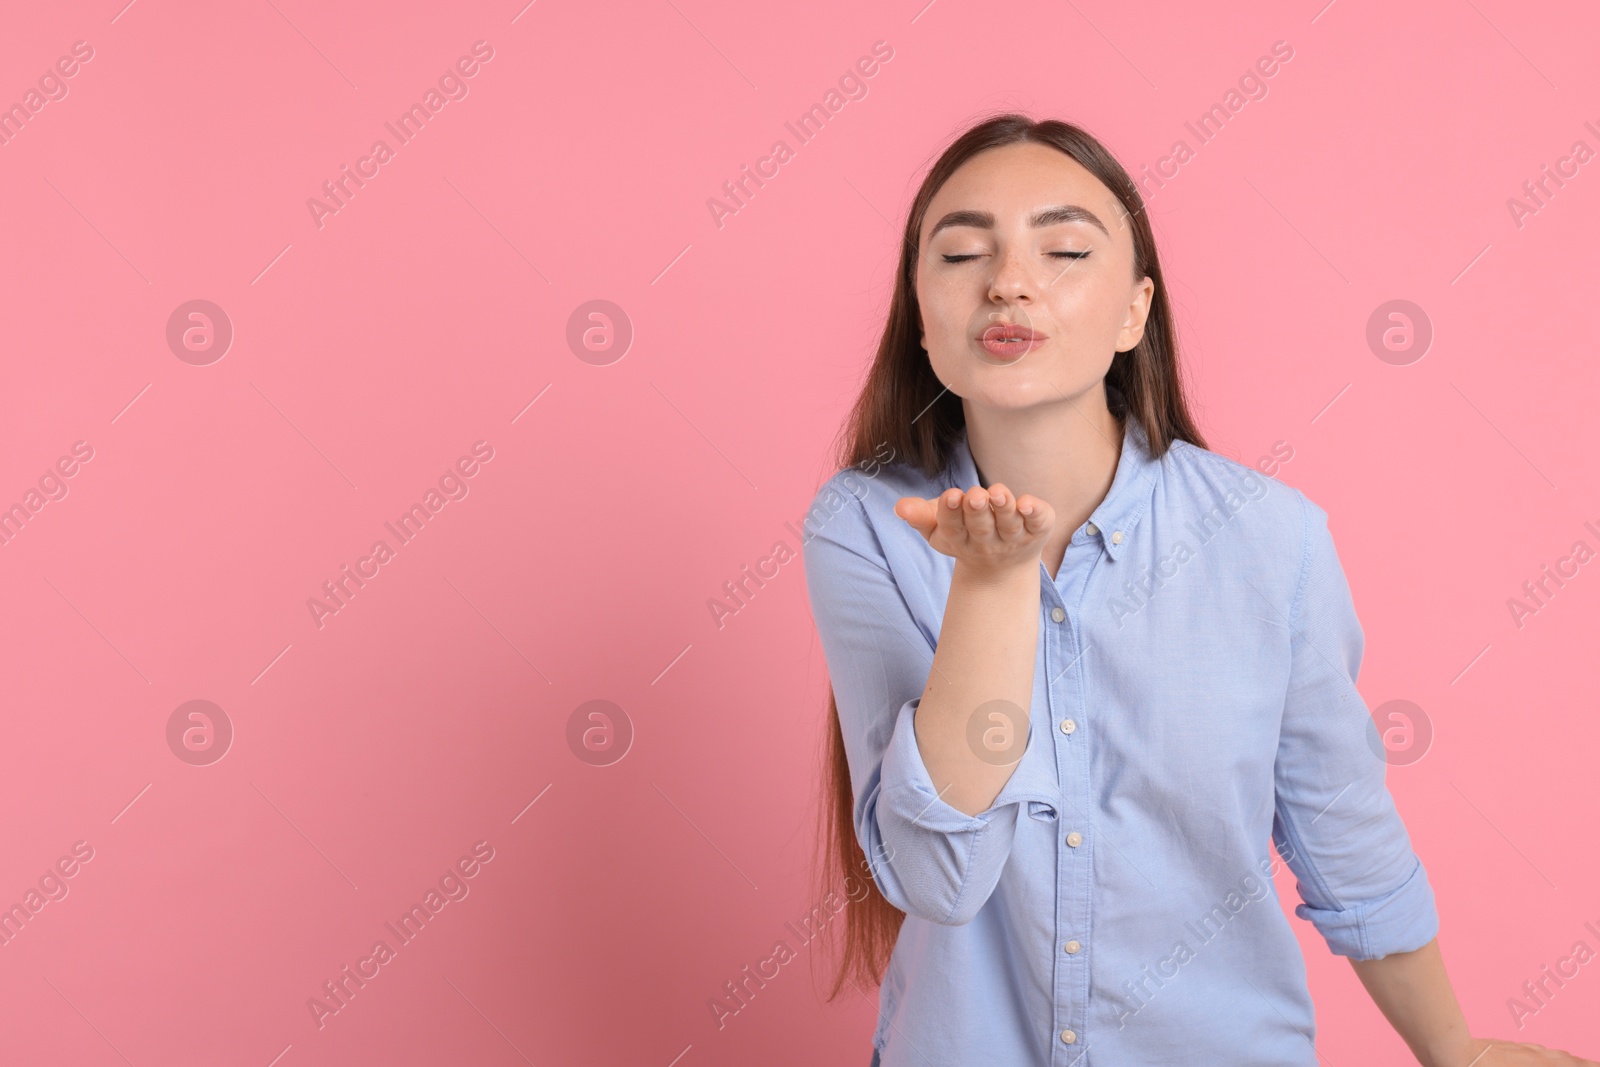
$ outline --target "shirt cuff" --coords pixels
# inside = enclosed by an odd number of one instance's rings
[[[891,796],[895,797],[894,810],[912,824],[925,829],[946,832],[968,831],[983,827],[1000,811],[1023,800],[1039,801],[1055,809],[1061,796],[1053,748],[1030,721],[1030,738],[1016,769],[988,809],[973,816],[963,812],[941,799],[922,759],[915,732],[914,718],[921,696],[906,701],[900,708],[882,760],[880,806]]]
[[[879,789],[870,811],[877,833],[892,858],[880,886],[905,901],[905,910],[942,925],[962,925],[973,920],[992,894],[1009,857],[1018,826],[1021,801],[1030,801],[1029,814],[1037,818],[1055,817],[1059,800],[1053,746],[1033,736],[1006,786],[987,810],[972,816],[955,808],[939,797],[917,747],[914,720],[920,696],[900,706],[881,764]]]
[[[1295,911],[1300,918],[1311,921],[1334,954],[1359,959],[1370,959],[1421,948],[1437,935],[1440,924],[1433,892],[1424,866],[1416,859],[1412,872],[1400,886],[1385,896],[1356,904],[1342,910],[1315,908],[1303,903],[1296,906]]]

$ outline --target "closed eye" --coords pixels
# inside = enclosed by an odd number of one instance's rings
[[[1086,258],[1091,255],[1091,251],[1074,252],[1070,251],[1046,253],[1047,255],[1058,258],[1081,259]],[[957,263],[979,258],[981,254],[973,254],[951,255],[947,254],[942,257],[945,263]]]

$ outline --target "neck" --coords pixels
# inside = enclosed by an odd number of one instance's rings
[[[1050,503],[1056,519],[1043,553],[1047,568],[1053,576],[1073,532],[1085,522],[1109,491],[1120,459],[1124,425],[1108,411],[1103,381],[1097,381],[1092,388],[1052,403],[1023,410],[986,408],[963,402],[969,447],[982,484],[986,487],[999,481],[1015,495],[1030,494]]]

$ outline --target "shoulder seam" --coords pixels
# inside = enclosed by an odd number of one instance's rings
[[[1196,445],[1192,442],[1181,438],[1174,438],[1168,450],[1169,454],[1175,452],[1179,446],[1183,446],[1187,452],[1191,453],[1202,462],[1212,462],[1220,465],[1240,467],[1253,470],[1249,464],[1218,452]]]
[[[1309,573],[1311,516],[1307,497],[1302,490],[1295,487],[1294,491],[1301,501],[1303,522],[1302,527],[1303,544],[1301,565],[1294,596],[1291,602],[1289,620],[1291,631],[1290,639],[1293,640],[1297,616],[1307,583]]]
[[[835,537],[825,538],[831,543],[857,556],[887,574],[894,574],[888,564],[887,553],[878,532],[866,510],[864,502],[852,492],[835,486],[835,491],[852,501],[859,512],[859,519],[866,531],[870,534],[877,549],[879,558],[875,558]],[[824,537],[825,522],[807,537],[802,537],[802,555],[805,547],[814,541]],[[809,512],[801,520],[802,535],[806,534],[806,521],[810,517]]]

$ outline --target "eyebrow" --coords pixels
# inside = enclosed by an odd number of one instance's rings
[[[1032,214],[1028,220],[1030,226],[1035,228],[1074,222],[1085,222],[1097,227],[1109,238],[1109,231],[1100,218],[1088,209],[1075,205],[1060,205],[1041,209]],[[984,229],[994,229],[996,217],[990,212],[966,209],[949,212],[935,224],[929,235],[930,239],[943,229],[956,226],[966,226]]]

